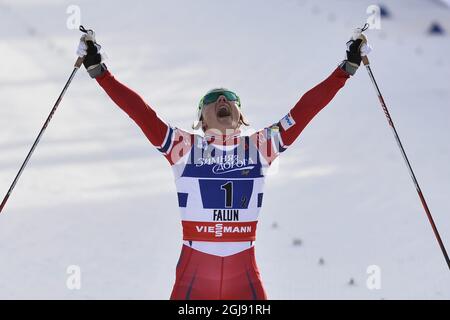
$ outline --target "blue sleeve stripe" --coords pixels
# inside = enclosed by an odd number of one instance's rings
[[[173,131],[174,131],[172,127],[169,126],[168,129],[169,131],[166,138],[164,143],[163,143],[162,147],[158,148],[159,151],[163,153],[167,153],[167,151],[168,151],[172,141]]]

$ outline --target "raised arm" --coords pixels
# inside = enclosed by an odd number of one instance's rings
[[[330,76],[304,94],[287,115],[282,118],[278,123],[282,141],[282,147],[286,147],[292,144],[308,124],[333,98],[336,94],[344,85],[349,76],[350,75],[338,66]]]
[[[280,120],[279,124],[282,141],[285,147],[291,145],[309,123],[333,98],[336,94],[344,85],[347,79],[356,72],[361,62],[361,55],[366,55],[371,51],[371,47],[366,44],[366,38],[361,36],[362,32],[366,29],[356,28],[351,38],[347,43],[347,48],[346,55],[347,57],[331,75],[319,84],[304,94],[301,98],[285,117]]]
[[[283,151],[294,142],[308,124],[333,98],[336,94],[345,84],[348,78],[355,73],[361,62],[361,55],[365,55],[369,53],[372,48],[362,41],[366,38],[361,37],[362,29],[356,29],[350,41],[347,42],[347,59],[343,61],[326,79],[305,93],[290,111],[278,122],[257,132],[253,135],[255,142],[269,164]]]
[[[118,106],[131,117],[134,121],[141,129],[150,142],[156,147],[161,148],[168,132],[169,127],[163,120],[159,118],[155,111],[143,100],[141,96],[117,80],[115,78],[107,69],[102,74],[96,77],[96,80],[114,102]]]
[[[304,94],[287,115],[277,122],[263,129],[256,132],[251,137],[260,152],[269,165],[279,154],[285,151],[296,139],[308,124],[332,99],[336,94],[344,85],[349,76],[347,72],[338,67],[329,77]]]
[[[154,110],[135,92],[120,82],[108,71],[106,66],[102,61],[102,57],[100,51],[100,45],[96,42],[93,30],[86,30],[87,33],[80,39],[80,43],[77,52],[80,57],[84,57],[83,63],[91,77],[96,79],[100,85],[114,102],[118,106],[131,117],[134,121],[141,129],[150,142],[161,151],[172,164],[174,158],[168,156],[173,146],[184,140],[190,140],[190,134],[176,128],[173,128],[160,119]]]

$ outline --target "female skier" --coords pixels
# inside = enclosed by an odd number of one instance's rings
[[[139,95],[115,79],[102,60],[99,46],[92,31],[82,36],[77,52],[80,57],[84,57],[84,64],[90,76],[96,80],[114,102],[135,121],[148,139],[164,156],[172,167],[174,173],[183,230],[183,244],[176,270],[176,279],[170,299],[267,299],[255,260],[254,245],[258,215],[262,205],[265,172],[277,156],[289,147],[318,112],[324,108],[344,85],[348,78],[355,73],[361,62],[361,55],[369,54],[370,48],[365,42],[359,28],[347,43],[346,59],[322,82],[304,94],[292,109],[280,120],[248,136],[241,131],[241,125],[249,125],[241,110],[241,102],[238,94],[223,88],[213,89],[205,94],[198,105],[198,116],[192,129],[201,129],[202,134],[192,133],[167,124],[155,112]]]

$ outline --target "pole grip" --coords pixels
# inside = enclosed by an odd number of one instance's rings
[[[83,62],[84,61],[84,57],[78,57],[74,65],[74,68],[79,68]]]
[[[363,64],[366,66],[370,64],[369,60],[367,56],[361,56]]]
[[[370,64],[369,60],[367,56],[361,56],[363,64],[366,66]],[[361,33],[360,37],[362,40],[361,45],[363,44],[367,44],[367,39],[365,35]]]

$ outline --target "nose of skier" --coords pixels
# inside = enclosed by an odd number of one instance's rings
[[[219,118],[219,112],[221,108],[224,108],[231,114],[233,108],[236,107],[234,101],[228,101],[226,97],[223,95],[221,95],[217,100],[214,105],[216,114],[217,114]],[[224,114],[228,113],[223,110],[222,110]]]
[[[217,103],[221,104],[219,103],[222,103],[220,102],[225,103],[223,102],[228,103],[228,101],[224,95],[222,95],[218,98]]]

